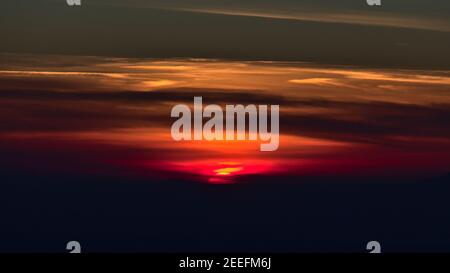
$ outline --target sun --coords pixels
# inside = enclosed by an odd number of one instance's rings
[[[220,168],[213,171],[217,174],[216,175],[224,176],[231,175],[235,173],[237,173],[243,170],[243,167],[228,167],[224,168]]]

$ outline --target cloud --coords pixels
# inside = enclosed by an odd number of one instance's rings
[[[85,92],[20,91],[0,92],[2,131],[19,130],[27,131],[40,130],[101,130],[108,129],[149,127],[170,127],[172,120],[169,116],[171,106],[180,103],[191,105],[195,94],[203,96],[205,104],[258,104],[279,104],[282,110],[281,117],[282,132],[287,134],[355,142],[376,142],[391,136],[450,137],[450,130],[446,125],[450,119],[450,104],[421,105],[368,101],[348,101],[308,98],[295,98],[282,95],[260,93],[256,90],[244,91],[212,89],[192,89],[166,89],[149,92],[131,91]]]
[[[99,0],[93,2],[98,5],[125,6],[137,8],[147,8],[162,9],[185,12],[212,14],[232,16],[253,17],[275,20],[288,20],[314,22],[347,24],[388,27],[417,29],[450,32],[450,21],[443,16],[436,16],[440,12],[432,12],[424,8],[416,10],[409,7],[402,9],[393,9],[392,6],[386,7],[386,3],[382,10],[377,9],[375,13],[373,8],[360,4],[349,5],[345,3],[338,5],[324,1],[311,1],[291,3],[287,1],[192,1],[160,1],[156,0],[150,1],[108,1],[108,3]],[[443,9],[447,8],[445,4],[439,4]]]
[[[46,65],[45,70],[38,67],[27,71],[28,65],[11,69],[4,68],[0,74],[0,136],[4,160],[8,155],[19,162],[32,162],[40,157],[43,165],[64,166],[60,158],[65,154],[73,159],[74,165],[89,169],[89,166],[114,166],[120,169],[156,173],[177,172],[180,163],[192,162],[187,168],[195,169],[201,165],[208,167],[201,172],[213,173],[224,168],[217,162],[239,162],[236,173],[244,173],[264,167],[267,172],[276,170],[287,173],[310,170],[317,172],[325,170],[340,171],[339,162],[345,162],[349,171],[352,166],[385,166],[382,157],[394,159],[399,163],[389,162],[393,166],[409,164],[417,167],[426,157],[430,169],[433,162],[441,171],[450,151],[450,100],[447,89],[448,71],[425,71],[358,69],[347,67],[332,67],[301,63],[271,62],[233,62],[218,60],[167,60],[118,59],[108,60],[99,57],[96,61],[76,66]],[[194,96],[202,96],[204,104],[255,104],[280,105],[281,146],[278,152],[261,156],[256,142],[189,142],[175,143],[170,137],[170,126],[174,120],[170,116],[171,107],[180,103],[192,105]],[[168,79],[167,85],[154,86],[158,79]],[[151,89],[140,89],[149,81]],[[125,76],[110,78],[110,74]],[[270,167],[257,161],[264,160]]]
[[[431,19],[385,14],[377,15],[367,12],[358,12],[353,13],[340,11],[340,12],[321,13],[309,12],[306,11],[302,12],[277,11],[273,12],[261,11],[257,9],[252,10],[226,9],[194,8],[183,8],[181,9],[173,9],[176,10],[212,14],[236,16],[253,17],[269,19],[289,20],[313,22],[349,24],[386,27],[405,28],[429,30],[437,31],[450,32],[450,24],[447,20],[439,19]]]

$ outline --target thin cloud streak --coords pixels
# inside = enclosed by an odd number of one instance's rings
[[[403,17],[396,15],[391,15],[375,16],[369,13],[363,15],[359,12],[358,14],[346,13],[317,13],[309,12],[292,14],[276,13],[268,13],[260,11],[243,11],[219,9],[181,8],[183,9],[169,9],[172,10],[201,13],[223,15],[236,16],[253,17],[269,19],[304,21],[326,23],[335,23],[361,25],[417,29],[437,31],[450,32],[450,25],[446,20],[432,19],[423,19]]]
[[[251,3],[241,3],[237,5],[231,1],[229,5],[223,3],[211,1],[173,1],[169,2],[165,1],[132,1],[128,3],[113,1],[106,3],[98,0],[92,3],[99,5],[108,5],[116,7],[124,6],[136,8],[147,8],[183,12],[211,14],[230,16],[255,17],[264,19],[287,20],[328,23],[337,23],[359,25],[389,27],[415,29],[450,32],[450,22],[447,18],[423,17],[412,15],[408,16],[399,12],[395,13],[391,12],[363,10],[359,9],[355,10],[342,8],[338,8],[334,5],[327,3],[323,3],[320,10],[316,7],[300,2],[295,5],[288,5],[285,3],[266,5],[260,5],[256,2]],[[360,7],[358,4],[354,7]]]

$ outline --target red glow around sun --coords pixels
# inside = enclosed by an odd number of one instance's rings
[[[246,160],[245,162],[233,161],[221,161],[217,162],[213,161],[201,161],[179,162],[173,165],[173,169],[177,171],[185,172],[205,177],[209,184],[225,184],[234,183],[237,176],[267,173],[273,171],[274,167],[272,163],[270,162],[259,160]]]

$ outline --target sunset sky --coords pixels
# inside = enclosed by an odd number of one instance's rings
[[[207,180],[223,167],[221,162],[234,162],[231,175],[270,174],[287,175],[353,173],[371,174],[414,173],[446,174],[450,160],[450,129],[447,125],[450,118],[448,87],[450,83],[450,72],[444,71],[394,69],[374,69],[344,66],[319,65],[310,63],[265,61],[232,61],[205,59],[141,59],[47,55],[19,55],[3,54],[0,73],[2,140],[5,149],[16,156],[2,154],[6,164],[24,165],[36,171],[43,170],[85,172],[104,171],[106,166],[114,166],[114,171],[137,172],[143,175],[165,175],[184,172]],[[280,105],[281,140],[279,150],[272,153],[260,153],[257,142],[249,141],[199,141],[175,142],[170,135],[170,127],[175,120],[170,117],[170,109],[177,104],[182,103],[193,106],[193,96],[202,96],[205,104],[249,104]]]
[[[450,2],[446,0],[424,1],[383,1],[382,7],[369,7],[363,0],[321,1],[268,0],[226,1],[189,0],[156,1],[82,0],[82,7],[68,7],[64,0],[3,0],[0,12],[0,172],[5,182],[2,186],[11,220],[5,230],[15,234],[29,234],[25,220],[16,220],[16,195],[6,193],[17,191],[22,184],[27,192],[41,185],[32,182],[31,177],[42,179],[43,199],[54,200],[53,190],[67,193],[72,199],[76,195],[63,187],[63,180],[79,176],[98,192],[110,190],[104,180],[113,177],[122,183],[113,193],[127,191],[122,212],[133,210],[136,214],[148,206],[133,205],[133,193],[138,195],[166,181],[215,187],[216,184],[234,186],[250,182],[261,195],[268,189],[257,184],[294,183],[300,185],[318,178],[334,187],[347,179],[357,179],[358,183],[335,188],[354,198],[351,192],[367,181],[419,182],[449,176],[450,167]],[[169,132],[175,119],[170,117],[172,106],[182,103],[192,106],[194,96],[202,96],[204,104],[280,105],[280,146],[276,152],[259,152],[259,141],[174,141]],[[95,221],[96,215],[89,212],[99,199],[89,197],[79,210],[70,206],[75,216],[85,213]],[[49,201],[30,213],[47,218],[47,209],[56,207]],[[281,227],[267,227],[273,243],[283,250],[277,238]],[[342,216],[350,221],[370,222],[367,214]],[[299,196],[308,196],[301,188],[295,188],[290,199],[295,205]],[[248,224],[241,235],[232,223],[230,228],[244,238],[257,221]],[[93,193],[77,183],[70,185],[87,197]],[[304,222],[284,219],[278,220],[298,228]],[[222,226],[205,237],[221,234],[228,229]],[[341,227],[345,238],[351,238],[351,227]],[[189,199],[203,198],[204,191],[193,192]],[[141,200],[154,200],[159,188]],[[244,195],[258,204],[266,199]],[[298,209],[297,205],[285,206],[284,212]],[[226,200],[226,192],[219,192],[217,200]],[[380,236],[390,238],[392,234],[383,229]],[[168,214],[160,212],[155,218],[164,219]],[[381,192],[389,192],[390,187],[383,184]],[[213,217],[209,224],[222,222]],[[401,198],[384,206],[383,211]],[[340,214],[334,210],[330,220]],[[106,226],[97,222],[96,230]],[[106,204],[116,207],[109,198]],[[175,195],[182,191],[174,186]],[[196,225],[191,230],[201,233]],[[144,181],[151,185],[135,185]],[[284,198],[270,199],[276,203]]]

